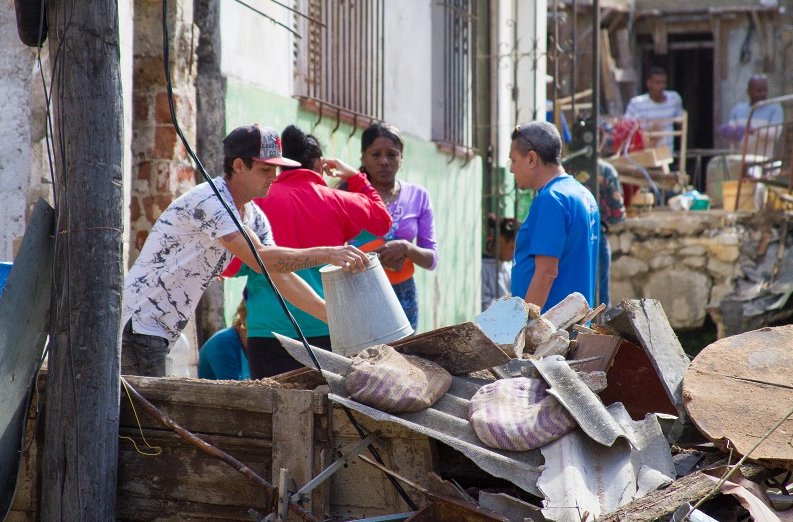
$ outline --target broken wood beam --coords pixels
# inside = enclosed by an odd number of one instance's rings
[[[598,522],[642,522],[648,520],[655,520],[672,515],[684,503],[694,503],[712,493],[714,486],[713,479],[699,470],[675,481],[668,487],[641,498],[635,500],[600,518]],[[773,475],[773,471],[768,468],[754,464],[745,464],[740,467],[740,471],[745,478],[757,482]]]

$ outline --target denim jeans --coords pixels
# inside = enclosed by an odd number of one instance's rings
[[[413,277],[401,283],[393,285],[394,290],[401,305],[414,332],[417,330],[419,309],[416,284]]]
[[[169,341],[163,337],[136,333],[132,329],[132,323],[131,318],[125,326],[122,335],[121,373],[125,375],[137,375],[155,377],[165,377],[166,358],[169,352]]]
[[[598,305],[602,303],[610,307],[610,298],[609,285],[610,273],[611,251],[609,242],[605,232],[601,230],[599,245],[598,274],[598,298],[595,304]]]

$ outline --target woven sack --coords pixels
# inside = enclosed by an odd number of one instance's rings
[[[352,399],[362,403],[390,413],[403,413],[420,411],[431,406],[444,395],[451,385],[452,377],[446,370],[437,364],[417,356],[400,354],[387,344],[362,350],[351,359],[351,371],[346,378],[346,389]]]
[[[479,439],[487,446],[503,450],[526,451],[541,447],[572,431],[577,425],[574,419],[556,399],[546,393],[547,385],[543,380],[519,377],[499,380],[481,387],[473,396],[469,404],[469,421]]]

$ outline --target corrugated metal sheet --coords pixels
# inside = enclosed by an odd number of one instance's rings
[[[625,439],[615,441],[614,446],[606,447],[588,438],[580,428],[540,449],[545,461],[545,468],[538,482],[538,486],[547,500],[543,513],[549,520],[565,522],[579,522],[587,512],[590,520],[611,511],[672,481],[675,475],[670,449],[656,418],[652,415],[639,422],[633,421],[621,403],[614,403],[607,408],[609,415],[634,442],[633,448]]]
[[[331,400],[376,420],[396,423],[440,441],[460,451],[482,469],[494,476],[508,480],[525,491],[537,496],[541,496],[536,484],[542,470],[542,457],[538,451],[516,452],[497,450],[484,446],[471,428],[468,419],[468,402],[475,392],[483,385],[484,381],[455,377],[449,391],[433,407],[419,412],[397,415],[385,413],[347,398],[343,376],[349,368],[350,363],[348,358],[320,349],[315,349],[315,354],[321,365],[332,392],[329,396]],[[313,366],[309,357],[301,343],[276,334],[280,342],[295,359],[307,366]]]

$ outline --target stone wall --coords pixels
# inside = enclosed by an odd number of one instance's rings
[[[679,212],[656,210],[652,213],[636,218],[629,218],[622,224],[612,227],[608,237],[612,250],[611,285],[611,302],[616,303],[625,298],[652,298],[660,301],[673,327],[679,330],[688,330],[703,327],[708,307],[717,307],[722,299],[736,290],[737,279],[741,276],[741,245],[751,241],[752,229],[747,216],[719,211],[695,212]]]

